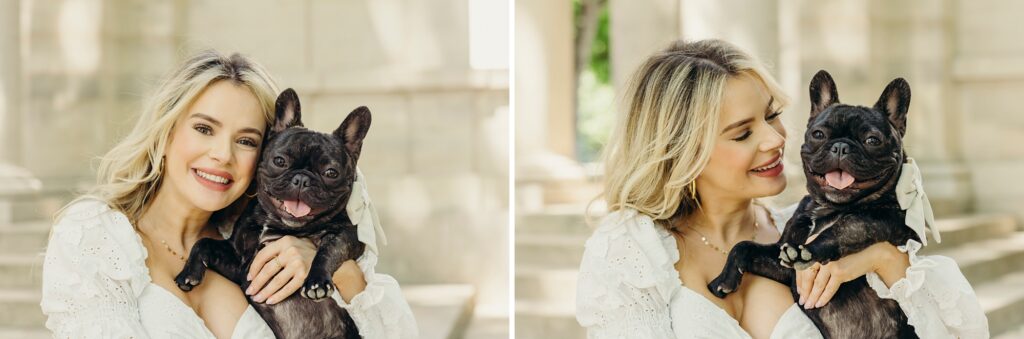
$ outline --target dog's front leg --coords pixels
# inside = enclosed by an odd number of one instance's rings
[[[358,258],[366,245],[358,240],[354,226],[344,227],[341,232],[325,234],[321,239],[317,253],[314,259],[308,276],[301,291],[301,295],[309,299],[318,300],[329,296],[333,293],[335,288],[332,278],[334,272],[338,270],[345,261]]]
[[[723,298],[738,287],[744,273],[751,273],[771,279],[788,286],[794,278],[794,271],[781,265],[778,259],[780,249],[778,244],[761,244],[751,241],[744,241],[735,245],[729,254],[725,266],[720,274],[708,284],[708,289],[719,298]]]
[[[176,276],[175,281],[180,290],[189,291],[202,282],[206,267],[211,269],[239,285],[245,282],[241,261],[230,241],[226,240],[218,240],[210,238],[204,238],[197,241],[192,248],[182,271]]]

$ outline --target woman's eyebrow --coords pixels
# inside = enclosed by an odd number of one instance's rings
[[[740,127],[744,125],[753,121],[753,118],[749,118],[733,123],[727,126],[723,129],[722,134],[724,134],[730,130],[736,128]],[[772,109],[772,106],[774,102],[774,96],[770,96],[769,101],[766,106],[765,113],[771,113]]]
[[[218,127],[222,127],[222,123],[214,118],[208,115],[201,113],[194,113],[189,117],[194,117],[206,120]],[[239,130],[239,132],[246,133],[252,133],[257,135],[262,138],[263,134],[259,129],[251,127],[247,127]]]

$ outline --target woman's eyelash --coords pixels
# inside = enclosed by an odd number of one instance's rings
[[[254,147],[258,147],[258,142],[253,139],[249,138],[243,138],[239,140],[239,142],[245,144],[243,145]]]
[[[742,135],[738,137],[733,139],[735,141],[742,141],[748,138],[752,133],[750,130],[746,130]]]
[[[196,123],[193,128],[197,131],[203,134],[210,135],[212,134],[212,128],[209,126],[205,124],[200,123]]]
[[[766,120],[773,120],[775,119],[782,114],[782,111],[776,111],[768,116],[767,118],[766,116]]]

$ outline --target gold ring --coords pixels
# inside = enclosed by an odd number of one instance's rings
[[[278,260],[278,257],[274,257],[272,260],[272,262],[276,264],[277,266],[282,267],[283,267]]]

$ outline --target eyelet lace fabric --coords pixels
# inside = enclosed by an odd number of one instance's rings
[[[658,226],[648,217],[629,208],[608,214],[587,241],[577,284],[577,321],[587,329],[589,338],[749,338],[748,334],[724,311],[701,295],[682,285],[674,266],[679,259],[675,241],[669,232]],[[953,261],[942,257],[918,257],[912,243],[910,248],[911,266],[905,279],[893,285],[892,292],[879,296],[901,295],[913,297],[894,297],[908,314],[922,339],[958,336],[964,338],[987,337],[987,322],[971,289]],[[821,338],[820,334],[795,302],[780,319],[773,330],[771,338]],[[780,232],[795,209],[795,205],[780,210],[768,209]]]
[[[201,318],[189,307],[168,291],[152,283],[145,261],[148,254],[139,236],[124,215],[95,200],[84,200],[69,207],[60,221],[53,226],[53,233],[48,245],[44,263],[41,308],[47,319],[45,326],[60,338],[214,338]],[[376,255],[360,257],[359,263],[366,276],[368,288],[353,299],[351,304],[345,304],[337,294],[333,297],[349,310],[365,338],[407,338],[416,336],[416,327],[411,311],[394,279],[389,276],[375,273]],[[249,306],[233,330],[232,338],[274,338],[264,320]]]

